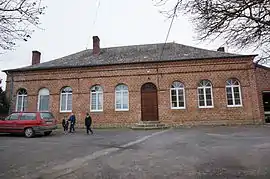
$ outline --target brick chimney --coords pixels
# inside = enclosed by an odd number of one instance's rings
[[[32,51],[32,65],[39,64],[40,63],[40,59],[41,53],[38,51]]]
[[[223,47],[219,47],[217,50],[217,51],[224,52],[225,52],[225,48]]]
[[[93,55],[99,55],[100,53],[100,40],[98,36],[93,36]]]

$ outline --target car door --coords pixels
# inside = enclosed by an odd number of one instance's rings
[[[20,117],[20,121],[19,119],[16,124],[16,128],[21,132],[23,132],[25,128],[30,127],[37,126],[36,113],[24,112],[23,112]]]
[[[18,131],[16,129],[16,123],[19,119],[19,117],[20,113],[12,113],[12,114],[5,118],[5,120],[1,120],[0,125],[0,132],[4,132],[11,133]]]

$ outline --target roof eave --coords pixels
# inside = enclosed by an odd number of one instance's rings
[[[44,70],[59,69],[76,68],[89,67],[106,66],[120,65],[137,64],[157,63],[171,62],[180,61],[200,60],[206,59],[204,60],[211,59],[222,59],[239,58],[243,58],[250,57],[254,58],[259,55],[255,54],[253,55],[241,55],[222,57],[214,57],[198,58],[184,59],[180,60],[178,59],[170,60],[152,61],[139,62],[121,63],[110,64],[94,65],[83,65],[66,67],[64,66],[43,67],[42,67],[34,69],[29,69],[25,68],[13,69],[3,70],[1,71],[7,73],[12,72],[17,72],[34,71]]]

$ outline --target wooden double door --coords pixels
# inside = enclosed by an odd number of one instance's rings
[[[142,121],[157,121],[158,119],[158,104],[157,87],[152,83],[145,83],[141,88],[141,107],[142,117]]]

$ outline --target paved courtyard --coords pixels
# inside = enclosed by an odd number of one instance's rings
[[[237,126],[233,127],[201,127],[174,129],[159,131],[134,131],[126,129],[112,130],[96,130],[96,134],[92,136],[87,136],[81,130],[75,134],[64,135],[59,133],[55,133],[51,136],[28,139],[22,137],[6,135],[0,135],[0,179],[25,178],[31,178],[48,179],[56,178],[63,179],[87,179],[91,178],[108,179],[122,179],[126,178],[131,179],[157,179],[162,178],[191,179],[195,178],[212,179],[223,179],[245,178],[250,179],[255,178],[266,179],[270,179],[270,127],[266,126]]]

